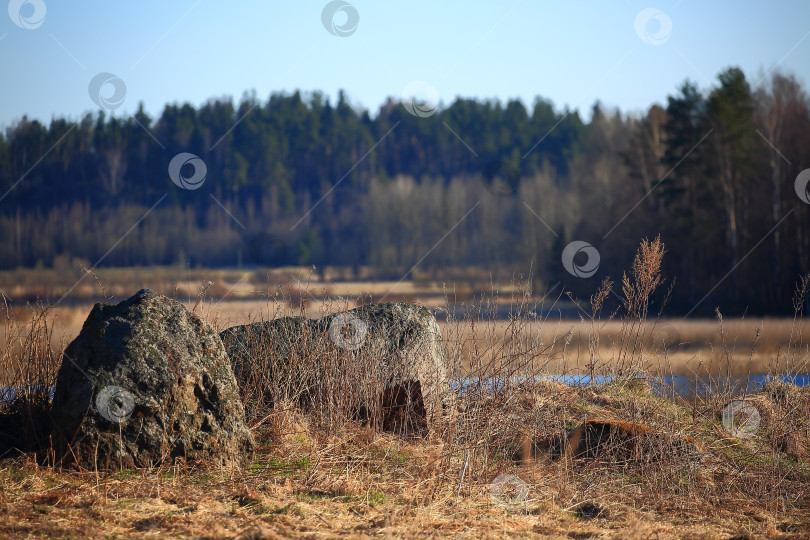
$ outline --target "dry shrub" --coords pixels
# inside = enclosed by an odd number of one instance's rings
[[[368,324],[379,326],[369,331],[369,337],[361,348],[341,347],[335,341],[325,319],[311,319],[304,316],[278,318],[271,322],[248,325],[229,330],[224,335],[226,347],[235,349],[231,358],[250,426],[260,425],[283,403],[306,412],[319,427],[329,434],[346,429],[347,423],[358,422],[383,430],[418,436],[426,434],[428,427],[426,419],[432,404],[426,403],[421,384],[412,378],[418,371],[421,351],[411,350],[412,328],[400,328],[395,315],[391,321],[373,321]],[[390,340],[399,340],[397,352],[391,350]],[[342,336],[350,340],[354,336]]]
[[[655,344],[648,332],[653,295],[664,281],[660,273],[664,247],[660,240],[643,241],[633,262],[631,272],[622,279],[623,308],[605,317],[620,316],[622,327],[616,339],[617,358],[603,358],[599,334],[606,318],[600,314],[613,285],[606,279],[590,300],[589,309],[581,308],[584,322],[589,324],[587,375],[592,383],[577,387],[537,379],[539,375],[567,375],[553,367],[566,365],[570,335],[556,335],[551,342],[543,342],[528,313],[534,311],[518,295],[504,336],[495,334],[494,323],[481,312],[465,314],[445,336],[447,356],[459,367],[462,347],[470,348],[472,360],[459,371],[454,383],[461,391],[457,414],[447,419],[445,443],[456,449],[452,467],[456,469],[459,492],[490,481],[501,471],[530,476],[527,466],[562,467],[571,472],[558,476],[560,492],[569,497],[597,496],[616,499],[629,478],[638,501],[655,501],[688,509],[720,507],[733,498],[767,501],[773,508],[786,509],[807,503],[809,470],[801,465],[810,435],[807,430],[807,403],[797,397],[785,400],[793,407],[778,406],[768,395],[759,395],[763,418],[762,427],[753,440],[740,440],[726,433],[715,412],[734,398],[729,365],[726,379],[714,381],[711,392],[689,401],[652,395],[644,365],[667,366],[668,349]],[[724,351],[730,359],[737,340],[724,340]],[[802,280],[798,295],[807,294],[807,282]],[[808,365],[797,362],[795,344],[791,366]],[[755,350],[759,333],[754,335],[751,348]],[[587,479],[601,477],[599,486]],[[611,382],[592,386],[600,378]],[[468,344],[453,340],[462,335]]]
[[[801,388],[789,383],[775,380],[757,397],[766,403],[756,403],[757,408],[764,421],[769,433],[770,441],[775,451],[783,452],[792,458],[804,463],[810,464],[810,388]]]
[[[21,310],[11,310],[7,298],[2,296],[5,311],[4,330],[0,361],[0,457],[47,447],[50,426],[49,411],[52,394],[60,361],[60,353],[65,344],[57,347],[52,343],[53,333],[53,319],[50,307],[38,305],[30,307],[27,318],[19,318]]]

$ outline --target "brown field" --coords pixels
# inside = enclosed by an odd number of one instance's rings
[[[635,331],[631,344],[623,334],[623,322],[617,319],[592,322],[578,319],[576,308],[556,291],[555,296],[527,295],[529,282],[493,282],[488,274],[469,269],[451,269],[438,278],[414,272],[413,279],[400,281],[350,280],[371,275],[372,269],[327,268],[319,272],[307,267],[293,267],[270,270],[220,270],[150,267],[105,269],[91,275],[78,268],[0,271],[0,292],[14,300],[12,312],[20,323],[33,313],[23,302],[56,304],[49,314],[52,321],[53,343],[62,346],[75,337],[95,301],[120,301],[144,286],[184,302],[191,309],[199,310],[219,329],[247,322],[301,314],[315,317],[374,301],[414,301],[434,309],[449,345],[462,351],[467,366],[478,351],[497,351],[503,344],[519,342],[527,357],[518,361],[523,369],[537,373],[577,373],[590,371],[591,355],[588,343],[598,334],[599,352],[593,372],[608,373],[616,368],[628,345],[643,351],[636,367],[650,373],[684,375],[809,372],[808,321],[775,318],[720,321],[716,319],[649,319]],[[517,310],[562,305],[569,319],[549,316],[544,320],[523,315],[514,320],[492,320],[486,314],[495,306]],[[0,326],[0,339],[6,338]]]
[[[640,367],[649,374],[702,375],[764,373],[810,373],[810,354],[807,343],[810,332],[810,321],[781,318],[766,318],[757,320],[665,319],[645,322],[639,330]],[[599,334],[600,350],[595,373],[611,373],[619,362],[623,321],[598,322],[594,327],[589,321],[566,319],[541,320],[522,318],[517,321],[483,319],[473,322],[469,316],[458,320],[440,320],[439,324],[448,346],[461,352],[465,360],[462,364],[469,366],[473,357],[483,351],[496,355],[498,350],[508,344],[519,342],[527,357],[521,360],[522,372],[550,374],[586,373],[590,362],[589,339],[592,334]],[[291,306],[290,300],[204,300],[197,304],[196,300],[179,297],[188,308],[203,313],[216,328],[223,329],[234,325],[286,316],[303,314],[314,317],[355,307],[359,304],[344,297],[310,300],[304,308]],[[58,344],[55,352],[77,336],[93,304],[84,303],[50,309],[48,316],[52,326],[54,344]],[[429,306],[441,315],[448,306],[441,297],[415,300]],[[364,284],[365,291],[387,290],[389,283]],[[17,315],[22,320],[30,317],[31,309],[17,309]],[[5,340],[4,328],[0,328],[0,339]],[[346,286],[360,289],[362,284]],[[565,344],[570,329],[571,335]]]

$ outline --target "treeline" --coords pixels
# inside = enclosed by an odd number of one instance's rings
[[[398,279],[416,263],[422,271],[453,267],[480,267],[500,278],[533,275],[537,289],[561,284],[579,295],[592,292],[604,276],[621,277],[641,238],[660,235],[668,248],[664,273],[675,282],[670,305],[673,312],[687,313],[707,294],[696,313],[707,314],[718,304],[728,310],[776,313],[790,311],[794,283],[809,267],[808,207],[793,187],[798,173],[810,165],[810,103],[802,86],[790,75],[775,73],[753,86],[736,67],[721,72],[714,87],[701,90],[688,81],[642,115],[626,115],[594,105],[590,122],[539,97],[528,110],[521,101],[482,101],[459,98],[429,117],[415,116],[391,99],[374,114],[351,105],[342,92],[334,105],[321,94],[272,94],[265,103],[248,94],[236,106],[230,99],[216,99],[196,108],[188,104],[168,104],[158,119],[150,118],[141,108],[131,118],[89,113],[78,121],[54,119],[49,126],[23,118],[0,136],[0,268],[64,265],[66,259],[77,258],[103,266],[190,264],[194,266],[306,265],[373,266],[381,277]],[[594,245],[601,256],[599,270],[590,278],[575,278],[561,264],[563,249],[574,239]],[[180,189],[169,176],[169,162],[183,151],[200,157],[208,174],[199,189]],[[187,163],[180,171],[187,179],[200,170]]]

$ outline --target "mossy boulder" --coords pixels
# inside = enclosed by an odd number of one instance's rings
[[[152,466],[180,459],[218,464],[241,462],[251,454],[254,442],[247,425],[235,378],[221,340],[209,323],[176,301],[145,289],[116,305],[96,304],[87,318],[78,337],[66,348],[58,376],[53,405],[54,440],[63,459],[85,467]]]
[[[382,303],[368,305],[316,319],[301,317],[287,317],[229,328],[220,334],[233,366],[250,418],[266,414],[280,401],[293,401],[309,410],[317,409],[332,414],[342,410],[350,417],[368,420],[389,431],[423,432],[435,427],[441,412],[451,401],[444,355],[441,346],[441,333],[435,318],[427,308],[412,303]]]

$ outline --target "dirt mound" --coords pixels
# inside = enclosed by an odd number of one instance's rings
[[[570,433],[567,441],[565,455],[570,458],[606,459],[613,461],[646,461],[673,457],[684,458],[697,458],[706,451],[705,447],[692,437],[673,434],[651,428],[643,424],[614,419],[587,419]]]
[[[715,410],[715,417],[722,422],[726,434],[745,439],[754,439],[762,443],[768,444],[777,450],[801,462],[810,462],[810,399],[810,388],[804,388],[775,379],[759,393],[730,400]]]

